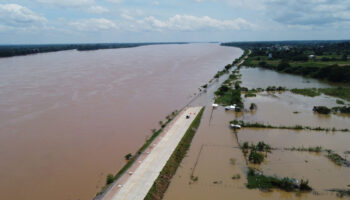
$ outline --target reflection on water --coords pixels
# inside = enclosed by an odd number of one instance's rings
[[[136,151],[151,133],[150,129],[158,127],[158,121],[176,109],[181,107],[197,92],[197,88],[212,78],[217,71],[241,55],[242,51],[236,48],[222,47],[216,44],[190,44],[188,45],[156,45],[133,48],[82,52],[68,51],[0,59],[0,187],[1,199],[48,199],[52,200],[75,199],[91,199],[104,184],[107,173],[115,173],[124,163],[124,154]]]

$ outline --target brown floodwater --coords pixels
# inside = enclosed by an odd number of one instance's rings
[[[75,51],[66,51],[0,59],[0,187],[1,199],[11,200],[24,199],[50,200],[91,199],[105,183],[106,174],[117,172],[124,163],[124,155],[137,150],[151,134],[150,129],[159,127],[158,120],[164,120],[166,115],[187,103],[198,91],[198,87],[206,83],[216,72],[242,54],[240,49],[220,46],[216,44],[188,44],[184,45],[157,45],[132,48],[81,52]]]
[[[237,131],[237,138],[229,126],[229,121],[235,119],[253,122],[260,122],[277,125],[293,126],[297,124],[314,127],[320,126],[326,128],[349,128],[350,115],[331,114],[327,116],[315,114],[312,110],[314,105],[336,106],[336,98],[322,95],[314,98],[293,94],[289,92],[279,93],[262,93],[252,98],[244,98],[245,107],[249,108],[250,103],[256,103],[258,107],[257,111],[239,113],[225,111],[223,107],[212,109],[211,104],[214,90],[222,83],[218,83],[192,104],[207,105],[199,128],[192,142],[191,147],[176,173],[165,195],[165,200],[174,200],[181,199],[185,200],[198,199],[204,200],[219,199],[242,199],[246,200],[255,199],[309,199],[313,200],[322,199],[326,200],[339,198],[335,194],[326,190],[334,188],[347,189],[350,178],[350,168],[335,165],[322,153],[294,152],[282,150],[287,147],[302,147],[321,146],[326,149],[331,149],[347,158],[343,151],[349,151],[350,132],[299,131],[289,130],[244,128]],[[277,190],[270,192],[265,192],[254,189],[250,190],[245,187],[246,182],[247,164],[241,151],[237,146],[244,141],[254,142],[263,141],[281,150],[273,150],[262,164],[256,167],[263,171],[266,175],[275,175],[281,177],[287,176],[299,179],[309,180],[310,184],[316,192],[306,193],[296,193]],[[333,87],[326,83],[315,80],[297,76],[277,73],[270,70],[261,70],[257,68],[242,68],[241,72],[243,81],[242,85],[250,88],[265,87],[272,85],[281,85],[289,88],[304,87]],[[240,180],[231,178],[240,174]],[[191,176],[197,177],[198,181],[192,181]],[[298,114],[293,113],[298,110]]]

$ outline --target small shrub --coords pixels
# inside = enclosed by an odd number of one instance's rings
[[[302,191],[310,191],[313,189],[308,185],[309,181],[308,180],[304,181],[303,178],[300,182],[299,189]]]
[[[244,142],[242,148],[244,149],[248,149],[249,147],[249,143],[248,142]]]
[[[114,182],[114,176],[112,174],[108,174],[106,178],[106,185],[108,185]]]
[[[125,157],[125,160],[130,160],[132,158],[132,154],[130,153],[129,153],[123,157]]]
[[[256,110],[257,109],[257,105],[255,103],[251,103],[250,108],[250,110]]]
[[[337,99],[336,102],[338,104],[344,104],[344,101]]]
[[[313,111],[314,111],[321,114],[329,114],[331,111],[328,107],[324,106],[314,106]]]
[[[251,163],[258,164],[262,163],[264,159],[264,156],[260,153],[259,153],[255,150],[252,149],[250,152],[249,157],[248,155],[248,159]]]

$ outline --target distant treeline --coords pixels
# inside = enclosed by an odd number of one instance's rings
[[[41,53],[50,52],[62,51],[67,50],[73,50],[75,49],[79,51],[97,50],[102,49],[107,49],[126,48],[143,46],[147,45],[166,44],[187,44],[185,43],[97,43],[95,44],[54,44],[32,45],[0,45],[0,57],[8,57],[25,55]]]
[[[350,41],[282,41],[280,42],[239,42],[223,43],[220,45],[229,46],[235,46],[246,50],[248,49],[252,51],[249,57],[245,62],[244,65],[254,67],[261,67],[275,70],[281,72],[296,74],[336,82],[341,82],[350,83]]]

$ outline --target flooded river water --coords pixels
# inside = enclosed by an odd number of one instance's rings
[[[216,44],[187,44],[185,45],[158,45],[133,48],[81,52],[75,51],[66,51],[0,59],[0,189],[1,199],[9,200],[26,199],[47,200],[92,199],[104,184],[107,173],[116,173],[124,163],[124,155],[137,150],[151,133],[150,129],[159,127],[158,122],[171,112],[180,108],[190,100],[194,93],[198,92],[198,87],[206,83],[219,70],[243,53],[240,49],[220,46]]]
[[[333,188],[348,189],[350,177],[350,168],[336,165],[325,156],[325,152],[317,153],[290,151],[284,150],[284,148],[321,146],[325,149],[331,149],[349,160],[349,156],[345,152],[350,151],[350,132],[334,132],[318,131],[245,128],[238,130],[236,135],[229,127],[229,122],[234,119],[269,124],[277,126],[294,126],[298,124],[304,126],[330,128],[349,128],[350,115],[342,115],[338,114],[324,115],[317,114],[312,111],[313,105],[324,105],[330,107],[336,106],[336,98],[323,95],[314,98],[293,94],[289,92],[261,93],[255,97],[243,98],[246,109],[252,103],[257,104],[257,110],[252,112],[248,111],[236,113],[232,111],[225,111],[223,107],[212,109],[213,93],[228,76],[225,75],[193,104],[206,106],[200,126],[192,142],[191,147],[174,176],[165,196],[164,200],[174,200],[181,199],[186,200],[199,199],[203,200],[222,199],[240,199],[244,200],[257,199],[322,199],[326,200],[339,198],[328,190]],[[315,192],[305,193],[286,192],[279,190],[269,192],[246,188],[248,166],[242,152],[239,148],[239,144],[246,142],[253,143],[263,141],[276,149],[269,153],[262,164],[253,166],[269,176],[287,177],[308,180]],[[240,71],[242,75],[242,85],[249,88],[265,88],[269,86],[282,86],[290,88],[332,87],[332,85],[312,79],[287,74],[283,74],[264,69],[243,67]],[[197,181],[191,180],[191,176],[196,177]]]

